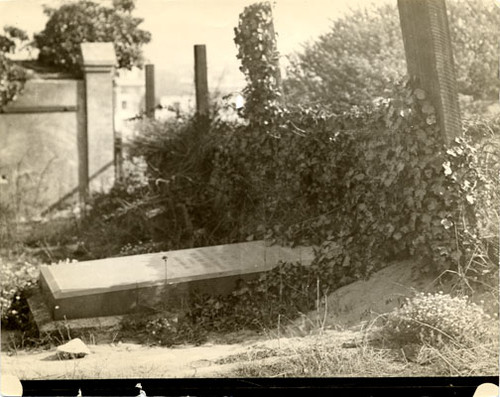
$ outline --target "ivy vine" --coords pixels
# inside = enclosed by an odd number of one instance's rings
[[[240,14],[238,26],[235,30],[235,36],[234,40],[238,48],[237,58],[241,61],[240,70],[246,75],[247,85],[244,90],[245,102],[244,114],[254,126],[263,128],[264,130],[269,131],[277,118],[281,116],[283,110],[280,104],[282,96],[281,89],[281,78],[279,64],[279,54],[277,50],[276,37],[274,29],[271,5],[267,1],[250,5]]]

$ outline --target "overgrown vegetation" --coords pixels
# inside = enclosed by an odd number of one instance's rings
[[[287,106],[281,100],[276,77],[262,80],[262,71],[270,73],[276,65],[274,35],[270,34],[269,6],[255,7],[244,12],[236,38],[248,83],[245,95],[251,105],[244,114],[247,122],[231,123],[220,121],[214,114],[202,121],[196,117],[180,118],[163,123],[146,121],[139,124],[140,133],[129,149],[131,160],[145,165],[143,173],[132,174],[108,194],[97,196],[79,234],[89,258],[228,243],[256,239],[291,245],[313,245],[317,247],[315,263],[309,269],[286,263],[256,282],[248,284],[228,297],[194,297],[187,319],[207,329],[230,330],[247,327],[274,327],[277,322],[315,307],[319,298],[340,286],[366,276],[396,258],[412,257],[422,263],[421,271],[457,276],[464,288],[475,289],[498,272],[498,240],[496,203],[498,199],[498,162],[494,149],[498,133],[498,119],[488,122],[473,120],[464,123],[464,133],[450,148],[444,145],[436,120],[435,109],[415,81],[406,80],[393,86],[391,97],[362,107],[354,107],[340,116],[321,106]],[[242,26],[254,26],[255,31],[243,30]]]
[[[273,36],[262,33],[263,26],[270,29],[267,19],[268,10],[265,6],[259,11],[253,8],[242,14],[242,25],[256,27],[254,40],[246,37],[245,45],[238,45],[249,85],[245,93],[252,106],[258,106],[254,96],[258,91],[262,106],[262,112],[250,107],[246,113],[249,123],[233,128],[229,135],[227,125],[213,124],[205,130],[206,138],[192,139],[193,133],[173,134],[161,141],[163,146],[149,143],[146,151],[142,138],[135,144],[136,154],[144,153],[150,180],[168,185],[168,192],[183,191],[181,202],[186,202],[185,223],[195,225],[201,208],[204,216],[203,225],[212,225],[210,214],[216,214],[223,236],[235,236],[235,240],[263,238],[284,244],[311,244],[319,246],[315,262],[310,268],[286,264],[248,284],[227,297],[207,297],[193,302],[189,315],[193,323],[211,329],[227,331],[245,327],[270,328],[302,311],[311,310],[326,293],[344,284],[369,274],[394,258],[412,256],[422,263],[422,271],[458,275],[463,287],[473,289],[487,278],[498,273],[498,242],[491,236],[497,236],[495,203],[498,199],[497,163],[485,148],[494,144],[499,122],[484,123],[476,122],[465,123],[464,135],[450,147],[445,146],[436,122],[436,111],[416,82],[406,81],[394,87],[391,98],[363,107],[354,108],[340,116],[319,107],[285,107],[279,100],[279,87],[274,79],[263,80],[258,73],[266,62],[275,65],[272,55],[276,48]],[[202,157],[191,145],[195,160],[203,164],[197,178],[179,171],[193,161],[162,163],[151,153],[160,147],[166,158],[173,159],[183,134],[191,142],[206,139]],[[187,188],[186,184],[204,193],[202,201]],[[236,43],[241,43],[245,32],[237,31]],[[257,18],[253,25],[244,18]],[[163,196],[175,197],[164,190]],[[202,202],[205,207],[192,205]]]
[[[344,129],[336,129],[340,118],[329,118],[302,110],[291,132],[281,128],[281,139],[274,138],[273,175],[267,175],[267,179],[257,177],[266,167],[257,156],[245,153],[267,149],[261,141],[253,140],[252,131],[242,127],[218,148],[202,145],[215,156],[201,168],[208,173],[206,179],[179,178],[182,174],[158,174],[159,162],[154,163],[155,180],[169,181],[169,192],[187,192],[182,186],[198,186],[191,195],[164,195],[192,205],[187,207],[187,219],[198,219],[196,211],[203,210],[206,225],[212,225],[209,215],[214,213],[223,236],[235,236],[241,238],[265,238],[284,244],[314,244],[319,246],[315,262],[309,267],[291,264],[283,264],[254,282],[250,282],[227,297],[193,297],[187,320],[204,330],[231,331],[243,328],[268,329],[315,308],[324,295],[345,284],[366,276],[394,258],[412,256],[423,264],[422,271],[458,275],[464,290],[476,289],[497,274],[498,244],[495,237],[496,169],[498,165],[485,157],[486,152],[469,138],[460,139],[452,150],[441,145],[433,113],[424,113],[421,109],[429,106],[420,90],[402,86],[399,98],[364,113],[358,112],[344,120]],[[171,223],[167,231],[179,236],[189,222],[180,223],[181,229]],[[221,194],[220,187],[224,187],[223,208],[217,207],[216,194]],[[482,127],[475,124],[467,132],[476,134]],[[183,163],[170,156],[178,170]],[[207,142],[216,142],[208,130]],[[204,198],[197,198],[201,189]],[[212,244],[222,242],[214,238]],[[160,207],[163,214],[169,211]]]
[[[411,257],[423,265],[420,270],[444,277],[455,276],[456,296],[419,296],[388,318],[385,338],[409,335],[387,331],[397,325],[412,332],[419,347],[420,363],[440,361],[443,373],[458,374],[477,373],[478,369],[471,366],[484,349],[464,345],[463,334],[453,334],[458,318],[481,331],[484,317],[460,296],[483,289],[495,292],[498,273],[498,202],[500,198],[498,148],[499,120],[465,119],[462,136],[446,147],[438,127],[436,111],[416,81],[405,79],[398,83],[392,80],[390,92],[384,88],[384,99],[372,100],[380,93],[354,90],[367,101],[340,97],[343,107],[340,113],[328,104],[292,104],[283,102],[276,61],[277,48],[271,22],[269,4],[251,6],[242,14],[235,38],[248,84],[245,93],[247,106],[241,123],[226,123],[213,114],[207,118],[183,117],[165,122],[140,122],[138,137],[130,144],[129,153],[133,171],[107,194],[95,195],[76,235],[87,258],[91,258],[264,239],[272,243],[316,246],[315,261],[309,266],[282,262],[273,270],[244,284],[227,296],[193,296],[184,316],[168,313],[149,318],[131,318],[123,323],[123,332],[140,330],[148,342],[169,345],[185,341],[200,342],[209,331],[233,331],[245,328],[261,330],[275,328],[305,312],[321,307],[324,297],[341,286],[367,276],[395,259]],[[275,374],[324,376],[329,366],[353,365],[345,353],[326,349],[306,351],[265,373],[264,366],[249,375],[264,376]],[[371,346],[354,354],[357,362],[388,363],[386,354]],[[451,336],[460,346],[447,345],[444,351],[435,350],[440,332]],[[415,320],[441,331],[431,335],[428,326],[414,327]],[[465,356],[462,368],[446,364],[448,359],[458,363]],[[363,365],[358,368],[364,376],[370,371]]]

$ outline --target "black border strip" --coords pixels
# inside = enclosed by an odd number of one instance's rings
[[[492,383],[498,385],[499,378],[494,376],[482,376],[480,377],[439,377],[385,378],[292,378],[282,379],[260,378],[222,379],[141,379],[73,380],[49,380],[43,381],[31,380],[21,381],[24,391],[23,396],[76,396],[80,388],[83,396],[137,396],[140,391],[134,386],[140,382],[148,396],[248,396],[289,396],[293,395],[310,396],[371,396],[371,397],[392,395],[405,396],[465,396],[472,397],[478,386],[483,383]]]

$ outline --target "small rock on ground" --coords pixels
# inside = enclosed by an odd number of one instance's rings
[[[90,351],[83,341],[79,338],[75,338],[65,344],[57,347],[56,352],[57,357],[61,359],[67,359],[82,358],[91,353]]]

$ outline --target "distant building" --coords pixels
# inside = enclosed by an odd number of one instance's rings
[[[119,76],[115,79],[114,94],[115,107],[114,120],[116,134],[124,139],[131,137],[134,133],[134,123],[131,119],[141,115],[144,111],[145,105],[145,83],[144,70],[136,68],[132,70],[119,70]]]

